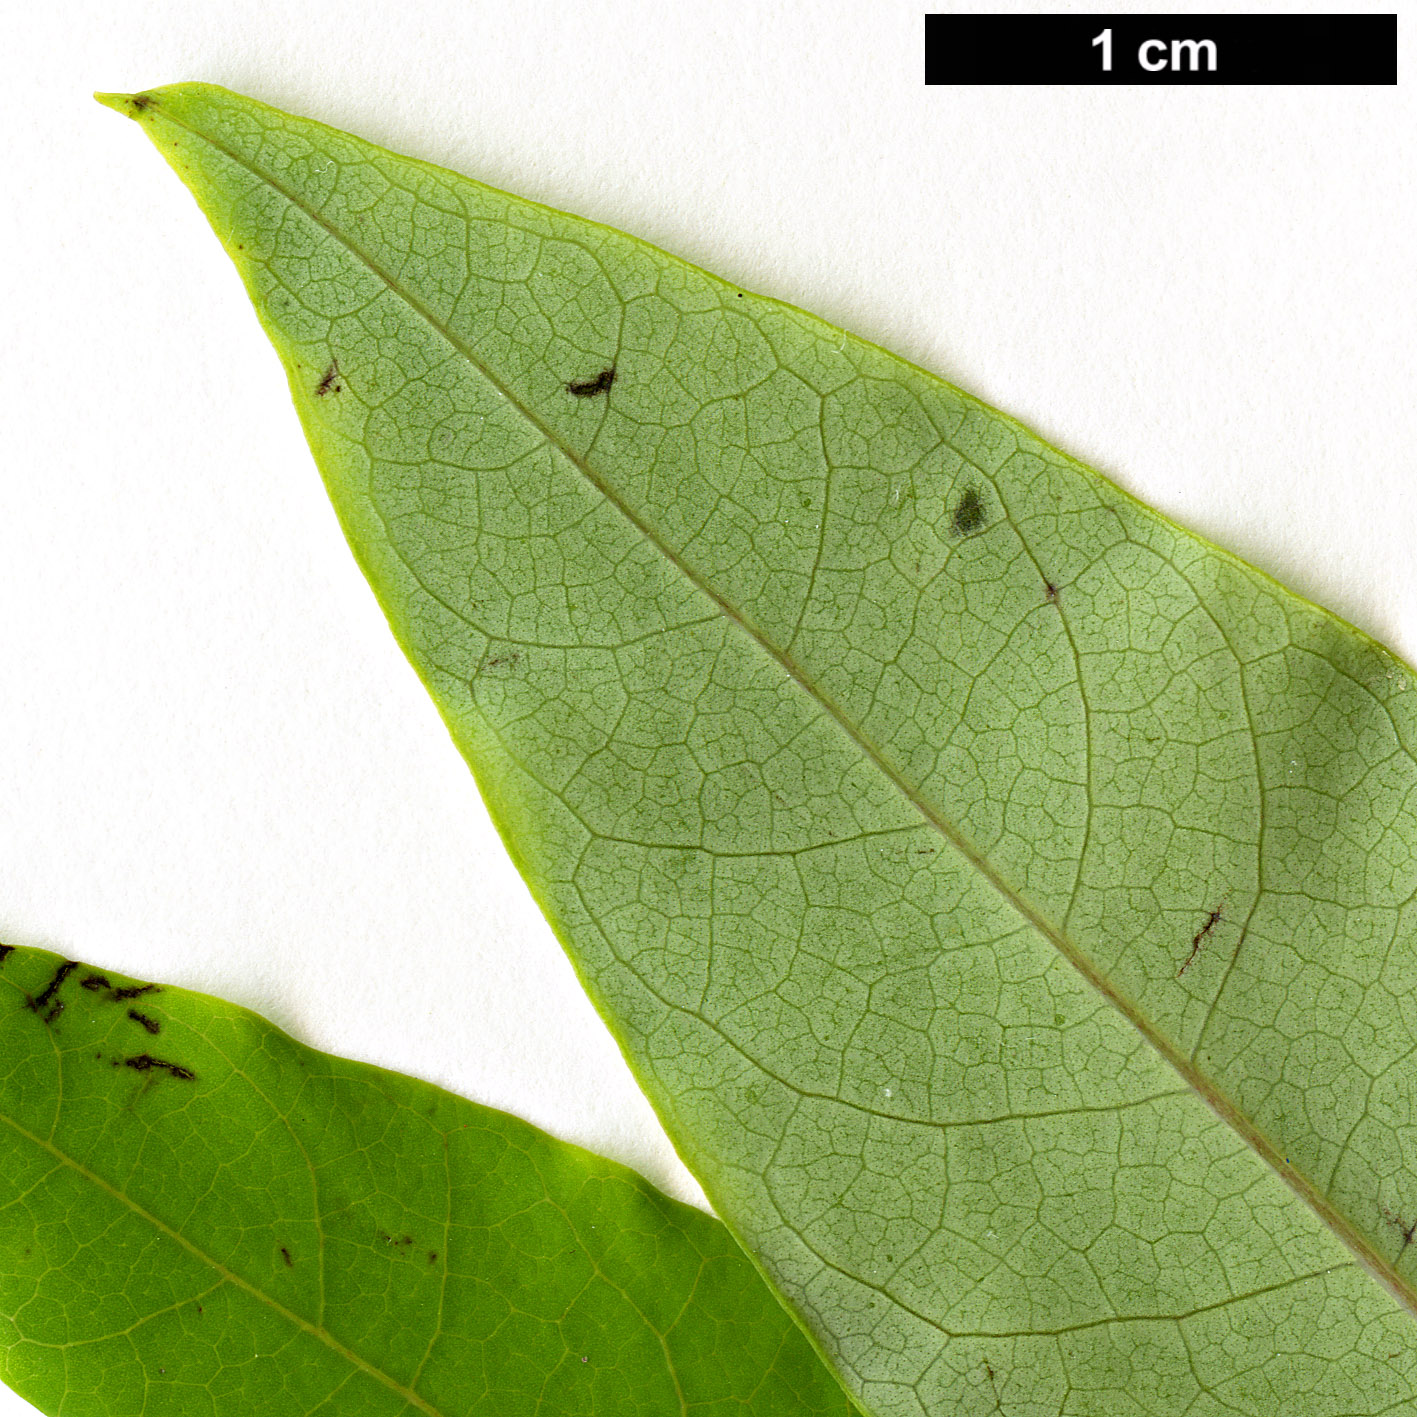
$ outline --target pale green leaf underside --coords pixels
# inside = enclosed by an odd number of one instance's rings
[[[193,190],[237,264],[279,353],[339,517],[397,635],[433,693],[526,877],[690,1167],[863,1404],[879,1417],[958,1413],[1326,1417],[1412,1410],[1417,1397],[1409,1227],[1417,1218],[1413,675],[1359,633],[1173,525],[977,400],[808,314],[738,289],[625,235],[520,200],[215,88],[182,86],[122,101]]]
[[[46,1413],[72,1417],[676,1417],[851,1417],[843,1392],[721,1224],[662,1195],[626,1168],[554,1140],[525,1123],[416,1080],[305,1048],[253,1013],[207,996],[146,985],[72,964],[41,950],[0,951],[0,1376]]]

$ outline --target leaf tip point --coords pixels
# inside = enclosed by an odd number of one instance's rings
[[[95,92],[93,96],[97,102],[118,112],[135,119],[152,106],[154,101],[151,95],[146,93],[131,94]]]

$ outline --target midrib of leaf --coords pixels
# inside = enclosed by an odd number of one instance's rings
[[[225,144],[161,108],[163,118],[220,153],[271,189],[360,261],[366,270],[464,358],[641,536],[738,628],[752,638],[823,711],[940,836],[968,861],[1024,920],[1045,937],[1094,989],[1126,1018],[1190,1087],[1262,1159],[1415,1317],[1417,1313],[1417,1293],[1302,1174],[1285,1165],[1280,1150],[1153,1023],[1133,1001],[1116,989],[1066,933],[1022,898],[955,826],[922,797],[833,699],[808,678],[790,654],[764,635],[742,611],[699,575],[681,556],[479,358],[465,342],[341,229],[329,222],[291,190]],[[1008,422],[1007,417],[967,392],[950,387],[961,397]],[[388,546],[422,586],[422,580],[390,538]],[[434,596],[451,614],[463,619],[456,609]],[[712,1201],[711,1183],[704,1188]],[[737,1235],[731,1219],[724,1222]]]
[[[419,1395],[338,1341],[324,1328],[311,1323],[250,1282],[209,1255],[180,1232],[146,1209],[121,1190],[48,1141],[36,1135],[6,1114],[0,1112],[0,1119],[14,1131],[130,1210],[136,1216],[183,1247],[187,1252],[221,1276],[222,1280],[238,1287],[290,1323],[321,1342],[355,1368],[384,1385],[414,1408],[430,1417],[446,1417],[443,1413]]]

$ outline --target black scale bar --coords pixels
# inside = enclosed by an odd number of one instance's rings
[[[1275,14],[1186,15],[1065,15],[929,14],[925,16],[925,83],[943,85],[1035,85],[1080,84],[1396,85],[1397,79],[1397,16],[1393,14],[1325,15]]]

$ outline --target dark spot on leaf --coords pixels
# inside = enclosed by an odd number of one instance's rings
[[[1414,1237],[1417,1237],[1417,1221],[1409,1223],[1387,1207],[1382,1207],[1383,1214],[1388,1223],[1394,1227],[1403,1238],[1403,1246],[1404,1250],[1413,1243]]]
[[[4,963],[14,951],[14,947],[7,945],[0,945],[0,967],[3,967]]]
[[[567,392],[578,398],[591,398],[606,392],[612,387],[617,375],[616,366],[611,365],[604,368],[596,375],[587,379],[567,382],[565,386]]]
[[[432,1264],[437,1261],[438,1255],[436,1251],[428,1251],[428,1263]]]
[[[1045,600],[1051,604],[1057,604],[1059,599],[1060,588],[1054,583],[1050,581],[1045,581]]]
[[[469,682],[469,688],[475,691],[476,679],[488,671],[505,668],[512,669],[521,662],[523,656],[520,651],[506,651],[493,656],[485,660],[478,666]]]
[[[962,493],[953,510],[951,520],[951,531],[956,536],[967,536],[981,529],[987,522],[987,506],[979,490],[971,485]]]
[[[285,1265],[289,1268],[293,1268],[293,1260],[288,1249],[282,1245],[280,1252],[283,1258]]]
[[[337,360],[332,360],[322,377],[314,392],[316,397],[323,397],[332,392],[337,393],[342,392],[342,385],[335,382],[339,376],[339,369]]]
[[[146,111],[154,105],[154,101],[151,96],[144,94],[137,94],[130,97],[130,102],[135,111],[140,113]]]
[[[60,965],[46,987],[38,997],[27,999],[27,1005],[34,1012],[41,1015],[46,1024],[52,1023],[64,1007],[62,1001],[56,1001],[56,996],[71,973],[80,967],[78,961],[67,961]]]
[[[186,1068],[171,1062],[154,1058],[150,1055],[144,1054],[124,1059],[124,1066],[141,1073],[147,1073],[157,1070],[164,1071],[174,1078],[189,1081],[194,1080],[195,1074]]]
[[[127,1016],[146,1030],[150,1035],[158,1035],[161,1031],[161,1025],[154,1019],[134,1009],[130,1009]]]
[[[1198,956],[1204,945],[1224,916],[1224,903],[1210,910],[1205,921],[1194,936],[1190,953],[1178,971],[1177,978],[1182,977]]]
[[[152,993],[162,993],[160,986],[152,984],[145,984],[136,986],[129,986],[115,990],[112,996],[115,1001],[128,1001]]]
[[[112,990],[112,985],[106,976],[96,973],[90,973],[81,982],[81,987],[91,992],[95,992],[107,990]]]

